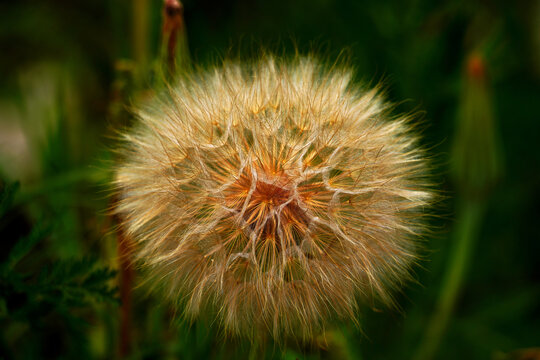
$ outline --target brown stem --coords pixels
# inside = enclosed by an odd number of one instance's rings
[[[131,353],[132,345],[132,338],[131,334],[132,324],[132,286],[134,273],[131,258],[131,246],[129,238],[125,236],[120,226],[119,227],[120,222],[118,218],[115,219],[118,226],[117,234],[119,263],[119,286],[121,303],[120,312],[119,345],[119,352],[120,358],[125,358]]]
[[[177,0],[165,0],[163,8],[163,27],[162,32],[163,40],[163,44],[165,48],[165,59],[169,73],[173,74],[178,70],[176,68],[178,60],[184,63],[186,59],[177,59],[178,56],[185,56],[185,54],[181,54],[183,49],[178,48],[179,44],[184,40],[180,38],[185,36],[184,30],[185,31],[183,15],[183,5]]]

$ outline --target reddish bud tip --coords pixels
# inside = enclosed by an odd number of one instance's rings
[[[478,53],[474,53],[469,56],[467,63],[467,74],[470,79],[477,80],[481,80],[485,79],[485,62],[482,56]]]

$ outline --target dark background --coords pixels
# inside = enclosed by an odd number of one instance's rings
[[[422,123],[423,142],[433,160],[433,175],[442,199],[435,208],[431,226],[433,233],[426,237],[424,256],[415,270],[416,283],[410,284],[397,297],[401,310],[390,310],[376,304],[364,308],[359,316],[360,329],[344,323],[324,347],[308,346],[269,347],[267,358],[316,358],[408,359],[414,356],[428,327],[460,229],[463,213],[472,202],[482,208],[451,315],[436,354],[435,359],[518,359],[518,350],[540,346],[540,233],[539,229],[540,179],[539,143],[540,129],[540,1],[332,1],[328,0],[270,1],[184,1],[184,12],[189,48],[193,61],[204,67],[226,57],[254,58],[262,48],[286,55],[311,52],[330,61],[344,58],[356,69],[357,81],[373,84],[383,80],[388,98],[397,104],[396,112],[415,112]],[[6,199],[17,180],[21,185],[1,212],[1,260],[14,266],[3,267],[0,291],[0,358],[108,358],[119,356],[120,308],[105,288],[117,284],[112,275],[99,278],[104,288],[91,288],[89,267],[119,268],[113,220],[107,215],[110,174],[115,128],[130,123],[126,108],[138,98],[130,87],[151,88],[151,75],[134,80],[133,71],[152,69],[159,53],[163,3],[159,0],[21,1],[0,3],[0,184]],[[133,316],[130,328],[130,358],[246,358],[250,346],[239,340],[225,339],[203,320],[192,324],[175,324],[179,316],[140,286],[133,291]],[[31,244],[15,263],[13,252],[18,243],[34,236]],[[496,162],[497,170],[473,162],[476,152]],[[452,171],[452,165],[471,162],[466,174]],[[60,275],[38,275],[50,267]],[[465,177],[483,178],[472,187]],[[34,235],[36,227],[48,228],[40,236]],[[91,257],[93,266],[76,260]],[[65,268],[55,270],[55,263],[67,264]],[[81,295],[80,287],[91,289]]]

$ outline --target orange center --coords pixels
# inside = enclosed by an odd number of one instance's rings
[[[308,225],[306,212],[298,204],[298,200],[294,198],[292,192],[287,186],[288,181],[283,175],[270,182],[254,180],[249,176],[243,175],[229,189],[226,199],[227,206],[234,209],[239,213],[243,211],[242,217],[245,222],[245,229],[250,233],[255,233],[257,238],[265,241],[272,240],[276,249],[281,249],[282,245],[287,246],[298,242],[304,235]],[[249,195],[252,185],[252,181],[256,181],[254,191]]]

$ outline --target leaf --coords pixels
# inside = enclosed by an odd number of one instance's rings
[[[16,182],[11,184],[6,184],[0,193],[0,218],[2,217],[13,204],[14,195],[15,195],[18,190],[20,186],[20,182]]]
[[[116,272],[106,267],[100,267],[96,268],[97,259],[89,257],[77,260],[66,260],[57,262],[43,269],[39,276],[37,286],[41,287],[43,293],[49,300],[73,306],[80,306],[91,300],[102,301],[117,301],[116,297],[117,289],[109,285],[109,281],[116,276]]]
[[[4,317],[8,315],[8,312],[6,300],[2,297],[0,297],[0,318]]]
[[[3,269],[12,269],[23,257],[29,253],[36,244],[50,234],[52,227],[39,224],[32,228],[30,234],[23,238],[18,241],[13,247],[4,266],[6,267]]]
[[[68,283],[71,281],[76,281],[76,278],[80,277],[86,274],[89,270],[95,266],[97,259],[90,257],[86,257],[81,259],[68,260],[58,261],[51,265],[49,276],[47,280],[50,283]]]

